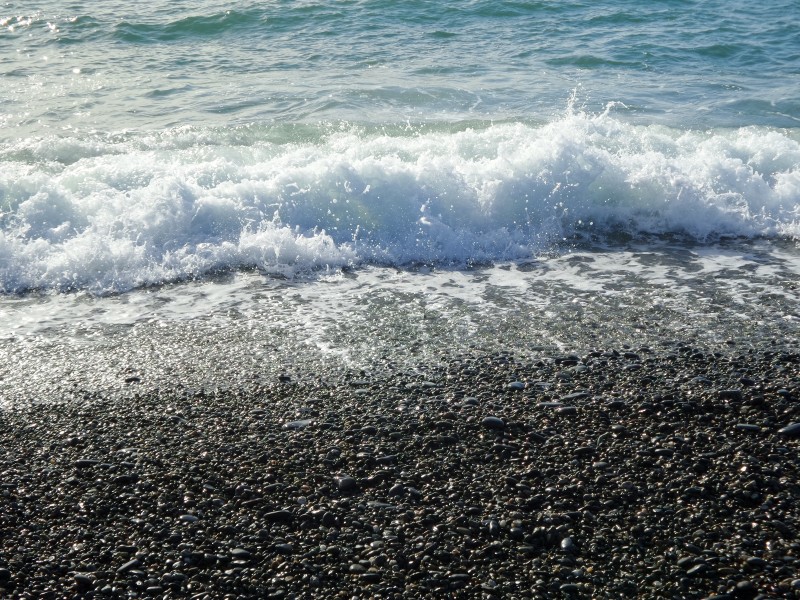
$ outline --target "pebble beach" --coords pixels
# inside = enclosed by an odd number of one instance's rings
[[[800,74],[800,2],[727,0],[669,2],[472,0],[468,2],[155,0],[150,2],[5,0],[0,15],[0,599],[224,599],[755,599],[800,597]]]
[[[800,349],[795,339],[744,345],[730,341],[724,352],[674,342],[657,348],[623,346],[570,354],[462,353],[415,366],[375,365],[375,370],[300,377],[287,374],[228,387],[149,386],[146,380],[132,375],[114,391],[75,390],[60,403],[26,403],[0,414],[0,592],[14,598],[547,598],[771,598],[800,596],[799,553]]]

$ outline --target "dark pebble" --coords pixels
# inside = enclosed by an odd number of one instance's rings
[[[350,573],[364,573],[368,570],[364,566],[358,563],[352,563],[354,564],[350,564],[349,569],[348,569]]]
[[[90,576],[83,573],[78,573],[73,576],[75,581],[79,586],[86,587],[94,587],[94,579]]]
[[[800,437],[800,423],[792,423],[787,426],[779,430],[778,433],[787,437]]]
[[[284,543],[276,544],[274,548],[279,553],[285,555],[291,555],[293,552],[293,548],[292,544]]]
[[[739,423],[735,426],[737,430],[752,433],[757,433],[761,431],[761,427],[757,425],[753,424]]]
[[[748,557],[745,562],[748,567],[754,570],[759,570],[763,569],[768,565],[767,561],[759,557]]]
[[[578,554],[578,549],[576,545],[571,537],[567,537],[562,539],[560,545],[562,552],[569,554]]]
[[[293,520],[293,515],[290,511],[284,510],[279,510],[266,513],[264,517],[267,521],[274,522],[288,522]]]
[[[121,565],[117,570],[117,573],[124,573],[135,569],[142,564],[138,559],[133,559]]]
[[[567,403],[572,402],[590,397],[590,394],[586,392],[575,392],[562,397],[559,400],[563,403]]]
[[[704,563],[700,563],[688,569],[686,573],[690,577],[697,577],[701,576],[708,570],[708,566]]]
[[[751,599],[755,597],[758,593],[757,588],[754,583],[748,580],[744,580],[737,583],[734,589],[734,596],[737,598]]]
[[[357,490],[358,485],[356,480],[352,477],[348,475],[341,475],[334,478],[337,488],[340,492],[347,493],[353,492]]]
[[[579,585],[572,583],[565,583],[560,586],[560,591],[565,594],[577,594],[580,590]]]
[[[481,425],[489,429],[500,430],[505,428],[505,422],[501,419],[497,417],[491,416],[487,416],[481,421]]]

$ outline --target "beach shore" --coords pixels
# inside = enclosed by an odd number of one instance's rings
[[[231,387],[152,386],[134,375],[116,391],[76,391],[58,403],[10,405],[0,417],[0,594],[20,598],[105,597],[280,598],[565,597],[742,598],[799,596],[800,477],[797,450],[800,422],[800,354],[795,342],[731,345],[725,353],[677,343],[665,349],[619,347],[566,355],[459,354],[411,367],[377,364],[375,371],[308,377],[287,376]]]

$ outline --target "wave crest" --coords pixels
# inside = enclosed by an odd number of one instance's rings
[[[457,263],[525,258],[575,235],[606,239],[622,231],[629,235],[680,234],[702,242],[725,236],[800,238],[800,138],[796,131],[753,127],[699,132],[627,124],[610,114],[590,115],[570,110],[566,116],[548,123],[480,123],[387,129],[340,124],[298,129],[264,126],[222,130],[179,129],[155,135],[84,141],[67,139],[0,147],[0,189],[0,289],[7,293],[35,289],[85,289],[99,294],[196,276],[222,269],[255,268],[288,274],[301,270],[366,263],[448,262]]]

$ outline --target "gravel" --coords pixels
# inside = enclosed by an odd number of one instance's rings
[[[0,595],[23,598],[354,598],[423,598],[445,595],[482,598],[588,597],[710,598],[795,597],[799,595],[800,482],[797,433],[800,420],[800,355],[790,347],[730,348],[725,354],[676,342],[663,350],[614,348],[564,356],[458,355],[403,370],[388,362],[374,370],[329,378],[298,372],[252,387],[125,389],[113,394],[84,391],[57,404],[13,406],[0,414]]]

